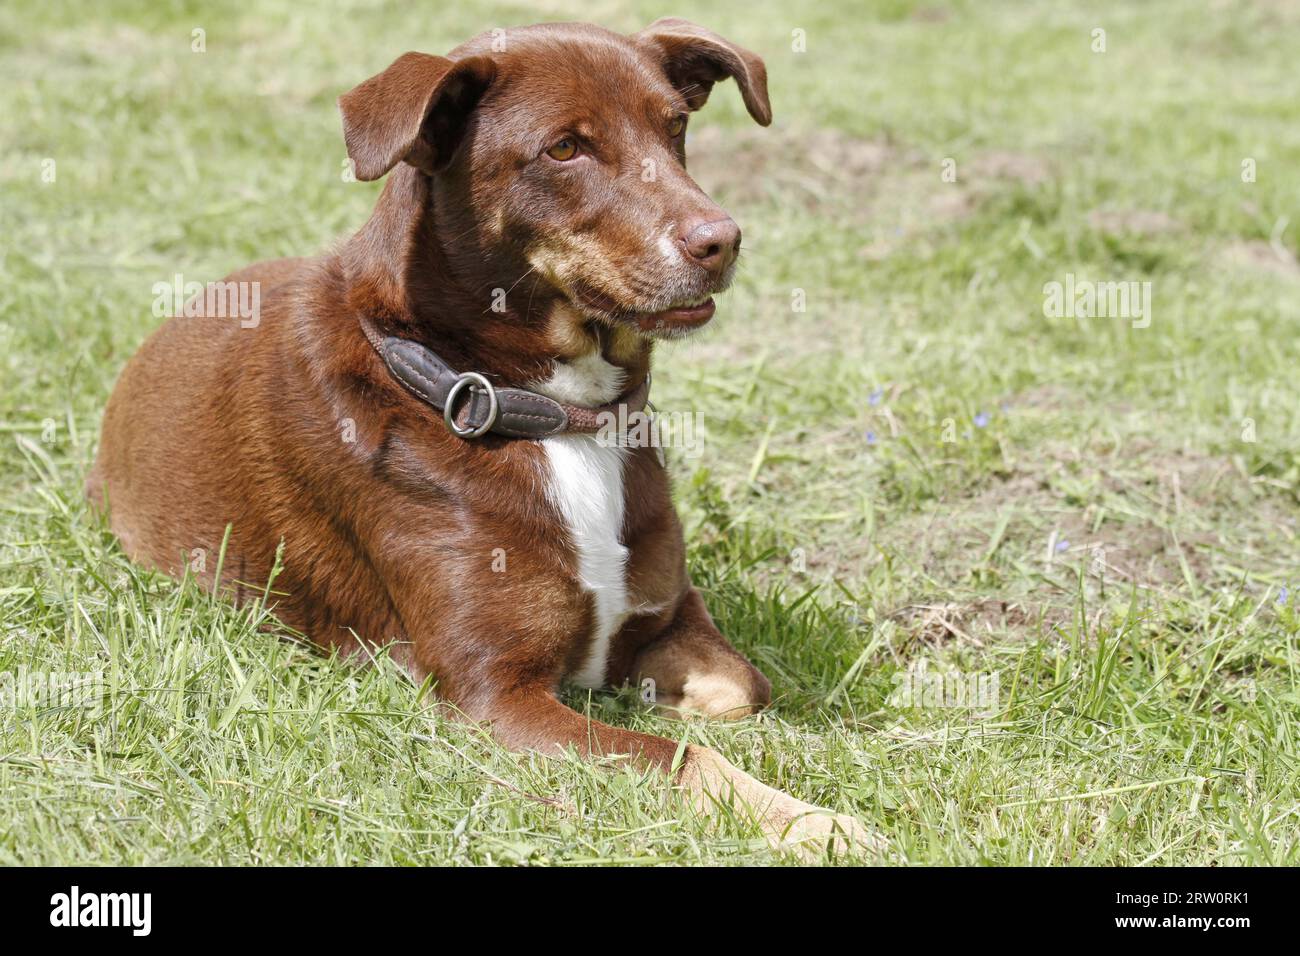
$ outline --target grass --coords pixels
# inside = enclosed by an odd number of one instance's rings
[[[712,744],[765,781],[869,821],[913,864],[1300,864],[1300,769],[1297,765],[1300,453],[1299,103],[1293,93],[1300,6],[1287,2],[1185,5],[974,2],[599,4],[234,3],[17,1],[0,10],[4,246],[0,266],[0,509],[0,673],[102,672],[98,712],[26,699],[0,713],[0,863],[782,863],[741,820],[711,828],[633,772],[504,752],[482,733],[440,721],[393,665],[344,666],[278,635],[264,605],[240,608],[132,567],[80,497],[105,401],[120,367],[153,327],[153,283],[219,277],[249,261],[317,251],[362,223],[378,187],[346,182],[335,96],[411,47],[437,52],[482,29],[541,19],[589,18],[629,32],[668,12],[690,16],[766,55],[777,121],[770,131],[749,126],[734,90],[722,85],[692,131],[692,172],[744,225],[747,250],[740,281],[704,334],[659,355],[658,407],[707,411],[708,439],[699,458],[669,452],[695,576],[721,628],[773,678],[777,702],[767,714],[731,725],[679,724],[643,712],[628,693],[570,697],[594,717]],[[1152,283],[1151,323],[1045,317],[1042,286],[1066,277]],[[996,675],[998,696],[985,708],[942,707],[900,694],[922,667],[951,686]],[[205,29],[206,53],[190,52],[193,29]],[[806,31],[807,53],[791,51],[792,30]]]

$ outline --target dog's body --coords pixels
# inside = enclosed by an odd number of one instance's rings
[[[665,770],[674,769],[675,742],[587,721],[554,697],[563,680],[594,688],[652,679],[657,701],[673,710],[741,717],[769,703],[769,683],[718,633],[685,570],[682,535],[656,449],[613,445],[589,433],[563,431],[534,439],[457,437],[432,407],[398,383],[369,332],[419,343],[455,368],[577,407],[603,406],[629,394],[649,375],[652,339],[703,325],[731,274],[740,231],[685,175],[678,116],[701,106],[714,80],[734,76],[755,119],[770,121],[762,63],[752,54],[683,21],[662,21],[630,39],[586,26],[553,25],[509,32],[500,51],[484,36],[443,58],[409,54],[340,100],[350,155],[362,180],[392,172],[370,222],[334,255],[255,264],[225,281],[259,283],[261,310],[255,329],[218,317],[171,318],[127,365],[108,405],[99,455],[87,487],[131,556],[177,575],[188,566],[211,579],[229,525],[220,581],[238,593],[265,586],[283,541],[283,569],[275,583],[278,617],[319,643],[346,651],[386,644],[417,678],[434,677],[438,695],[515,747],[626,755]],[[752,781],[709,750],[692,746],[675,773],[701,798],[735,792],[777,840],[823,836],[856,827]]]

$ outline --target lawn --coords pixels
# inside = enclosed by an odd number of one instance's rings
[[[154,327],[154,283],[214,279],[255,260],[320,251],[363,223],[380,185],[348,182],[335,97],[411,48],[437,53],[482,30],[545,19],[589,19],[629,33],[666,13],[701,22],[765,56],[776,120],[766,131],[749,123],[733,84],[720,84],[690,133],[691,172],[744,226],[743,268],[707,330],[657,353],[656,406],[707,415],[701,454],[668,451],[695,579],[723,631],[773,679],[775,703],[766,714],[732,724],[678,723],[644,712],[633,693],[570,694],[569,703],[600,719],[713,745],[740,767],[806,800],[856,815],[889,838],[897,859],[920,864],[1300,864],[1300,542],[1300,221],[1300,2],[1021,3],[972,0],[460,3],[11,0],[0,8],[0,356],[0,675],[0,863],[445,864],[783,864],[742,819],[711,826],[636,772],[503,751],[483,733],[440,720],[393,664],[354,668],[287,640],[264,605],[242,607],[133,567],[81,497],[105,402],[123,364]],[[1148,283],[1143,316],[1085,318],[1044,308],[1055,283]],[[18,692],[49,673],[95,675],[94,707]]]

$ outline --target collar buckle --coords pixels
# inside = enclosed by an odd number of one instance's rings
[[[446,396],[444,410],[444,421],[449,430],[462,439],[470,439],[477,438],[488,432],[495,424],[499,413],[499,404],[496,392],[491,383],[482,375],[476,372],[463,372],[454,382]],[[484,422],[478,426],[462,428],[457,425],[454,413],[455,403],[459,393],[467,387],[486,392],[489,403],[488,413]]]

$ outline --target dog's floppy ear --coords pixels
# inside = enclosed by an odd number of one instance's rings
[[[457,146],[465,120],[495,76],[495,66],[490,58],[478,56],[457,61],[410,51],[397,59],[392,65],[339,98],[348,157],[353,161],[356,178],[367,181],[377,179],[403,160],[429,174],[448,160]]]
[[[731,76],[736,80],[748,112],[762,126],[770,125],[772,117],[767,88],[765,64],[759,56],[702,27],[680,18],[659,19],[635,36],[656,50],[669,79],[685,98],[691,110],[697,110],[704,105],[715,82]]]

